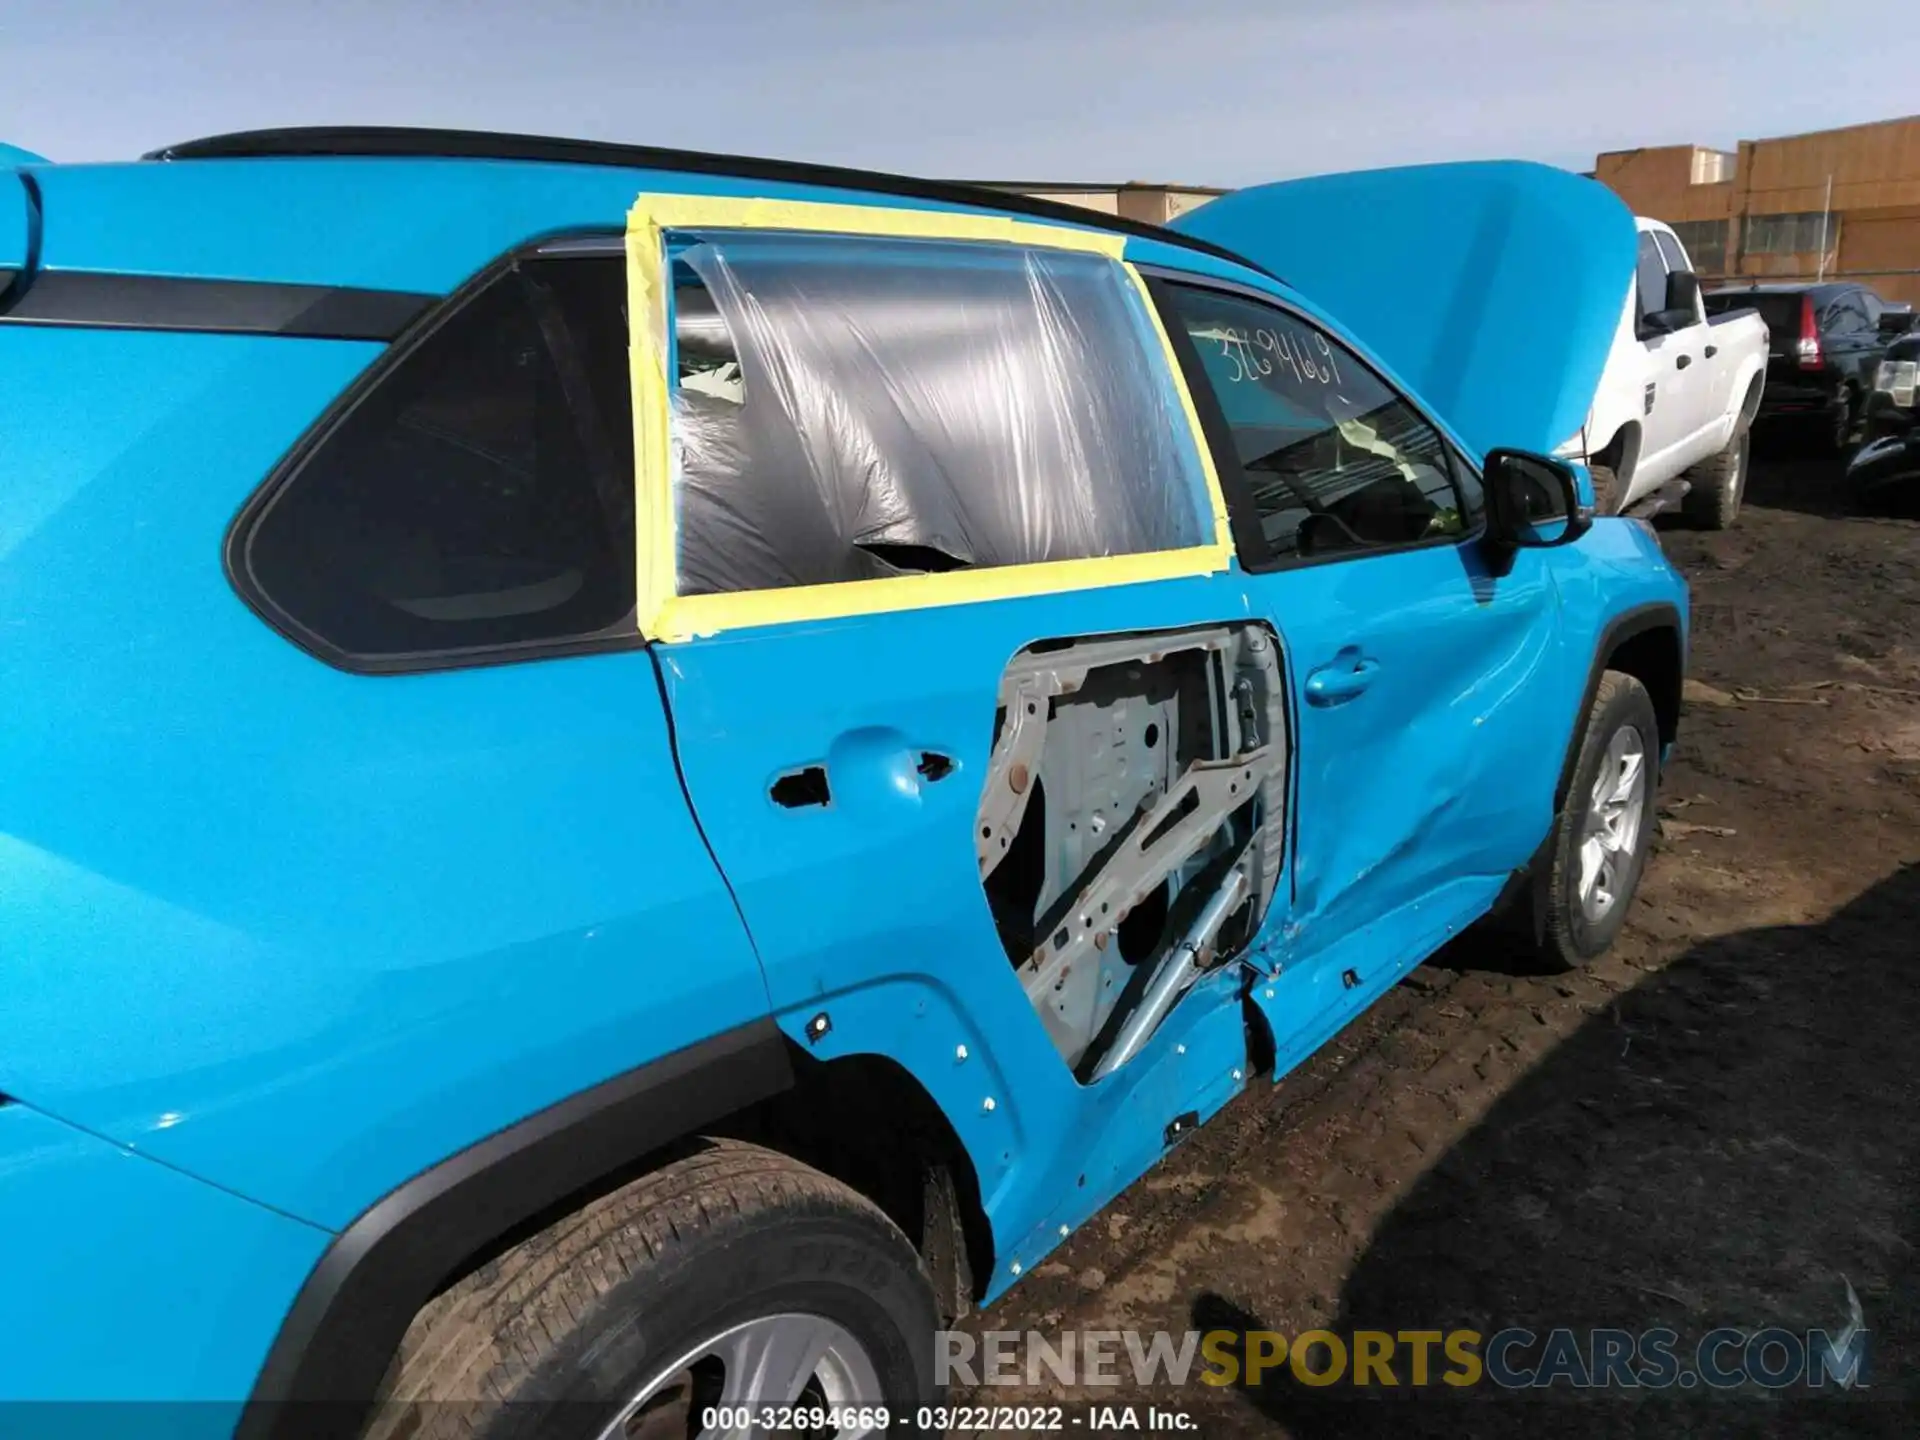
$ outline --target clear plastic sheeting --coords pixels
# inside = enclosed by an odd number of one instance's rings
[[[695,595],[817,585],[893,576],[1185,549],[1213,540],[1200,460],[1138,291],[1120,264],[1103,256],[1009,245],[769,232],[695,235],[673,254],[674,335],[672,421],[677,467],[678,594]]]

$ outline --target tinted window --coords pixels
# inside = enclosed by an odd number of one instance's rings
[[[1835,334],[1852,334],[1868,328],[1867,316],[1863,305],[1855,292],[1847,292],[1832,301],[1825,312],[1823,328]]]
[[[634,606],[631,420],[628,396],[622,262],[611,257],[522,262],[501,275],[413,349],[338,422],[261,512],[244,544],[245,573],[297,632],[358,658],[442,654],[581,639],[619,628]]]
[[[1717,292],[1704,298],[1708,313],[1714,315],[1749,309],[1757,311],[1773,336],[1776,350],[1781,337],[1791,338],[1798,334],[1803,298],[1800,293],[1731,291]]]
[[[1478,508],[1464,502],[1453,481],[1447,446],[1431,424],[1347,349],[1307,321],[1245,297],[1199,287],[1167,286],[1172,318],[1198,352],[1205,379],[1223,412],[1267,542],[1277,558],[1359,551],[1466,533]]]
[[[1464,525],[1469,531],[1481,522],[1485,508],[1484,487],[1473,463],[1457,449],[1449,447],[1448,453],[1453,481],[1461,500]]]
[[[1643,317],[1665,308],[1666,268],[1652,233],[1642,231],[1639,236],[1636,273],[1639,314]]]
[[[675,258],[674,436],[679,456],[678,592],[687,596],[1189,548],[1213,537],[1200,458],[1140,294],[1122,267],[1104,256],[1000,245],[837,236],[717,232],[689,238]]]

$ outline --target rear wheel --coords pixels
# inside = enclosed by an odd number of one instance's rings
[[[1729,444],[1715,456],[1690,468],[1685,475],[1691,486],[1681,505],[1684,517],[1696,527],[1711,530],[1725,530],[1733,524],[1740,510],[1750,462],[1751,431],[1743,426]]]
[[[842,1437],[911,1433],[917,1407],[936,1397],[932,1351],[938,1321],[931,1283],[912,1245],[882,1212],[850,1188],[777,1153],[739,1142],[715,1140],[518,1245],[428,1306],[409,1331],[366,1440],[663,1440],[760,1432],[743,1408],[793,1406],[829,1412],[829,1424],[799,1428]]]
[[[1851,441],[1858,419],[1858,406],[1851,383],[1842,383],[1834,406],[1829,415],[1829,431],[1826,438],[1828,446],[1836,452],[1843,452]]]
[[[1547,880],[1535,896],[1545,912],[1535,927],[1543,969],[1562,971],[1577,968],[1604,953],[1617,937],[1644,869],[1654,823],[1653,799],[1660,744],[1658,722],[1650,695],[1636,678],[1617,671],[1605,672],[1589,712],[1570,788],[1549,843]]]

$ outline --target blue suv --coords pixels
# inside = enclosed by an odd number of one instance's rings
[[[1529,164],[1439,166],[1253,188],[1160,229],[953,184],[669,151],[465,133],[325,129],[216,137],[119,165],[0,168],[0,977],[0,1400],[182,1402],[214,1433],[628,1437],[747,1432],[780,1405],[839,1435],[934,1428],[936,1328],[998,1295],[1243,1088],[1289,1070],[1451,936],[1494,916],[1555,967],[1580,965],[1612,942],[1641,872],[1686,665],[1687,593],[1644,526],[1592,515],[1588,477],[1549,456],[1583,420],[1634,256],[1633,220],[1601,186]]]

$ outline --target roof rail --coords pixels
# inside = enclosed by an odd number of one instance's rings
[[[1148,223],[980,186],[826,165],[608,142],[477,131],[405,127],[295,127],[231,133],[164,146],[141,157],[148,161],[280,157],[476,158],[636,168],[855,190],[972,207],[1157,240],[1231,261],[1263,275],[1269,272],[1231,250]]]

